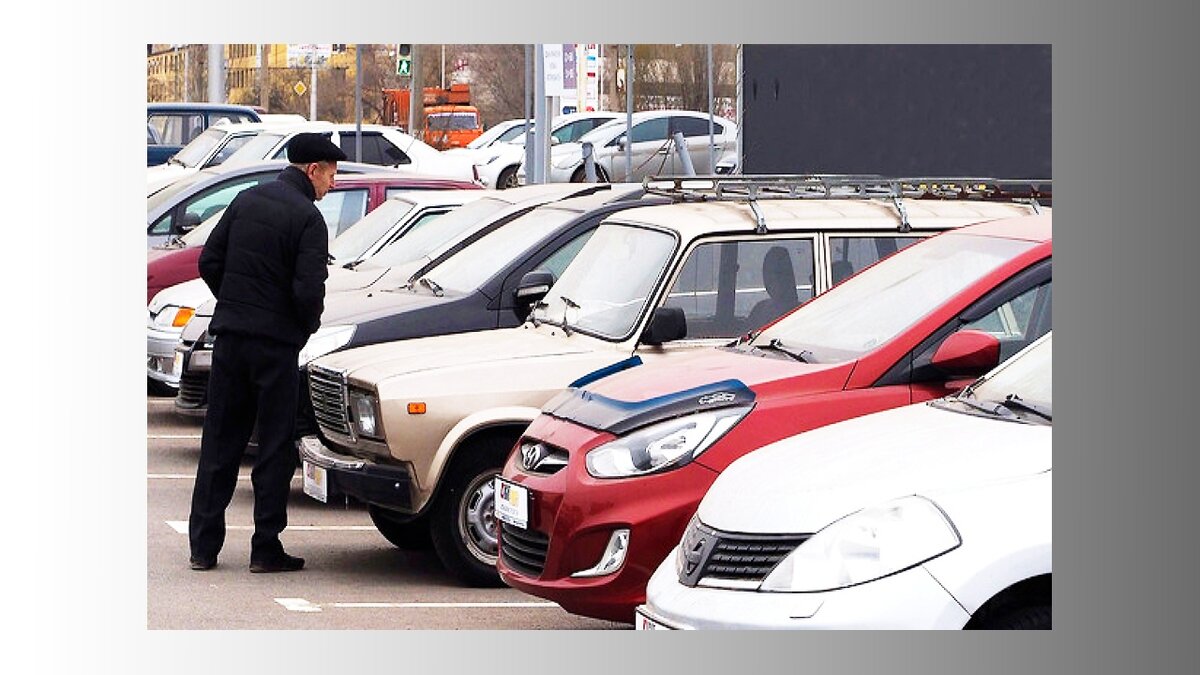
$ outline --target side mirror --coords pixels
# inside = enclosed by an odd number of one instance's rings
[[[514,292],[514,301],[519,315],[527,315],[532,305],[543,298],[548,292],[556,280],[552,272],[542,269],[535,269],[523,275]]]
[[[623,135],[617,139],[616,143],[619,150],[624,151],[627,141],[627,136]]]
[[[645,344],[657,346],[670,341],[681,339],[687,336],[686,319],[682,308],[665,306],[655,309],[647,327],[643,332],[640,341]]]
[[[932,364],[942,372],[953,378],[977,377],[986,373],[998,365],[1000,361],[1000,342],[994,335],[978,330],[969,329],[956,332],[947,337],[936,350],[932,358]]]
[[[550,141],[551,146],[557,145],[561,143],[563,141],[560,141],[557,137],[551,136]]]
[[[177,226],[179,233],[183,234],[191,231],[201,224],[201,219],[198,213],[184,213],[180,219]]]

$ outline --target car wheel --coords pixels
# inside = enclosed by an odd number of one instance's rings
[[[1015,607],[995,614],[980,622],[977,628],[983,630],[1052,630],[1052,615],[1051,606],[1037,605],[1031,606]]]
[[[399,521],[392,513],[380,507],[373,505],[368,505],[368,513],[373,523],[382,536],[389,542],[398,548],[405,550],[425,550],[432,546],[428,518],[422,517],[403,522]]]
[[[505,189],[518,187],[517,176],[517,166],[513,165],[505,168],[498,176],[496,184],[496,188],[501,190]]]
[[[494,516],[494,478],[499,473],[512,445],[512,439],[493,437],[462,447],[447,473],[443,487],[431,514],[431,539],[438,556],[449,571],[471,586],[502,586],[496,567],[498,551],[497,526]]]
[[[148,377],[147,379],[148,385],[148,394],[156,396],[168,396],[173,397],[177,395],[178,389],[167,384]]]
[[[581,166],[572,174],[571,182],[576,183],[580,183],[587,182],[586,177],[586,172],[585,168]],[[597,164],[595,168],[596,172],[596,183],[606,183],[610,182],[609,178],[603,167]]]

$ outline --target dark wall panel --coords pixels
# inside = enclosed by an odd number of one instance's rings
[[[743,49],[743,164],[745,173],[878,173],[900,176],[988,176],[1010,178],[1051,178],[1051,47],[1047,45],[748,45]]]

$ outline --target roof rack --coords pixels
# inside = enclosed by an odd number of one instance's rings
[[[765,220],[755,202],[768,199],[886,199],[892,200],[900,217],[900,231],[907,231],[911,229],[902,199],[965,200],[1017,202],[1030,203],[1035,212],[1040,212],[1040,202],[1050,202],[1052,197],[1052,181],[1048,179],[1001,179],[985,177],[887,177],[876,174],[819,174],[803,175],[780,174],[764,175],[649,176],[643,180],[643,188],[649,193],[668,197],[678,202],[731,201],[749,202],[757,221],[757,234],[767,233]]]

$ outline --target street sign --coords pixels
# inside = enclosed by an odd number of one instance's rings
[[[321,67],[326,65],[331,56],[332,50],[332,44],[288,44],[287,49],[287,61],[288,67]]]
[[[307,90],[306,85],[301,81],[297,81],[293,88],[293,90],[298,96],[302,96]]]

